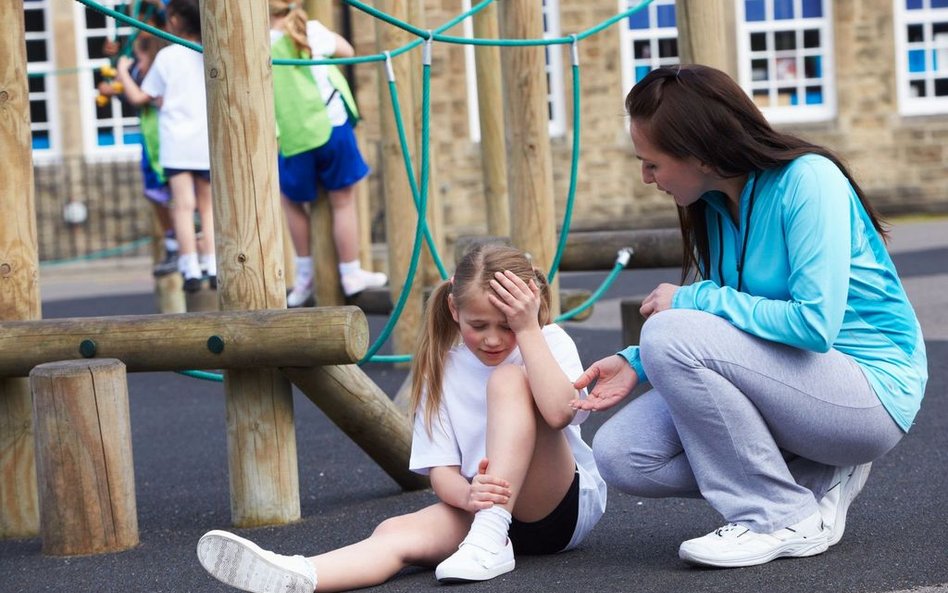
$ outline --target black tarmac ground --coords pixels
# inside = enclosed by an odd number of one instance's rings
[[[487,583],[451,586],[452,592],[570,592],[581,591],[825,593],[915,591],[922,593],[948,593],[948,306],[948,220],[899,222],[893,244],[894,258],[922,322],[932,376],[917,424],[895,449],[875,463],[864,491],[851,507],[844,540],[825,554],[807,559],[782,560],[758,567],[723,570],[690,568],[676,557],[680,541],[708,533],[723,521],[703,500],[637,498],[611,490],[606,515],[580,549],[555,556],[518,558],[517,570]],[[231,590],[208,576],[197,562],[194,545],[206,530],[230,527],[230,516],[223,384],[167,373],[129,374],[129,386],[140,545],[126,552],[82,557],[43,556],[39,539],[0,541],[0,593],[57,592],[222,592]],[[418,509],[436,500],[430,491],[405,492],[298,391],[295,396],[302,521],[289,525],[234,531],[280,553],[313,555],[363,538],[385,517]],[[622,348],[618,300],[646,292],[661,281],[676,281],[677,270],[624,270],[587,321],[565,324],[587,365]],[[44,318],[156,313],[153,294],[141,292],[45,300]],[[370,592],[443,591],[430,570],[412,569]],[[363,369],[392,397],[407,373],[385,364],[368,364]],[[596,288],[606,273],[561,273],[561,286]],[[582,429],[588,442],[610,413],[594,414]],[[372,335],[376,337],[387,319],[370,315]]]

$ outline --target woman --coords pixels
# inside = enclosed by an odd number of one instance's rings
[[[831,151],[773,129],[741,88],[722,71],[696,65],[655,69],[632,89],[626,100],[631,136],[645,181],[672,195],[678,207],[684,246],[682,283],[694,275],[695,281],[687,285],[660,284],[643,302],[640,313],[647,318],[639,344],[593,364],[575,384],[578,389],[597,381],[587,400],[573,402],[577,409],[601,410],[619,403],[637,384],[648,381],[654,388],[626,406],[601,427],[594,441],[595,458],[607,483],[629,493],[645,497],[702,496],[729,522],[708,535],[681,543],[679,556],[690,563],[725,567],[761,564],[777,558],[819,555],[842,537],[848,506],[866,481],[870,463],[894,447],[909,429],[920,406],[927,380],[926,354],[920,327],[885,247],[886,232],[855,180]]]

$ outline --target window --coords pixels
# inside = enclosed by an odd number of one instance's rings
[[[24,2],[25,16],[25,35],[28,65],[27,63],[32,140],[32,148],[36,157],[50,156],[59,151],[58,130],[56,126],[55,93],[55,69],[52,43],[51,26],[49,22],[50,9],[48,0],[28,0]]]
[[[948,0],[895,0],[895,29],[897,81],[900,112],[907,115],[918,115],[948,113]]]
[[[678,34],[674,0],[654,0],[650,4],[627,17],[620,29],[620,35],[623,84],[623,96],[650,71],[661,66],[675,65],[679,63]],[[640,0],[620,0],[618,10],[624,12],[638,4]]]
[[[738,67],[739,82],[772,123],[828,120],[835,116],[836,106],[830,3],[826,0],[737,0]]]
[[[566,129],[563,62],[562,57],[564,49],[562,45],[544,46],[546,58],[545,74],[547,85],[547,97],[549,122],[549,132],[552,137],[564,136]],[[471,139],[479,143],[480,139],[474,45],[465,45],[465,66],[469,83],[467,84],[468,99],[469,126]],[[561,37],[559,15],[559,0],[543,0],[543,16],[544,38],[548,39]],[[463,20],[463,36],[473,38],[473,29],[472,18]],[[471,10],[471,0],[463,0],[461,10],[465,12]],[[510,50],[500,47],[501,52]]]
[[[115,20],[93,9],[75,3],[78,51],[80,111],[82,115],[84,147],[87,154],[108,154],[125,153],[138,155],[141,138],[136,110],[115,96],[100,107],[96,102],[98,83],[109,80],[103,74],[102,68],[113,65],[103,49],[106,41],[115,40],[125,52],[134,28],[119,25]],[[123,13],[131,14],[133,8],[123,0],[100,0],[102,4]]]

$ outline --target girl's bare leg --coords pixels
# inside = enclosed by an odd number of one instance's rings
[[[574,478],[575,460],[564,433],[549,426],[544,420],[536,407],[525,371],[518,365],[504,365],[493,372],[488,385],[487,455],[489,462],[488,473],[506,480],[510,483],[512,494],[509,501],[502,506],[518,520],[530,522],[542,519],[555,509],[567,492]]]
[[[351,262],[359,259],[358,222],[358,216],[355,198],[355,184],[344,188],[328,192],[332,211],[333,238],[339,262]]]
[[[293,201],[281,194],[281,199],[287,222],[289,232],[297,257],[309,257],[311,253],[310,248],[310,224],[309,215],[303,203]]]
[[[201,222],[202,236],[201,253],[208,255],[214,254],[215,250],[215,236],[213,210],[212,193],[210,182],[199,176],[194,176],[194,190],[196,198],[196,203]],[[216,270],[210,270],[212,275],[216,274]]]
[[[193,177],[192,173],[179,173],[169,178],[168,182],[172,197],[172,214],[176,236],[179,244],[179,253],[183,255],[192,254],[197,252],[194,224],[194,214],[196,197]]]
[[[462,510],[442,503],[438,503],[416,512],[391,518],[382,522],[366,540],[310,558],[317,570],[317,592],[347,590],[381,584],[409,565],[434,566],[452,554],[468,532],[473,515]]]

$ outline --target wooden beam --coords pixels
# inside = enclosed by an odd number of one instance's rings
[[[124,362],[129,372],[210,369],[276,368],[282,366],[312,366],[328,364],[348,364],[359,360],[367,352],[369,331],[365,315],[356,307],[314,308],[129,316],[96,317],[0,322],[0,377],[27,376],[32,368],[42,363],[80,358],[115,358]]]
[[[0,2],[0,81],[0,144],[3,148],[3,182],[0,186],[0,314],[0,320],[26,320],[40,318],[39,276],[31,142],[29,97],[23,2]],[[0,539],[36,536],[39,530],[39,520],[30,389],[26,378],[0,379]]]
[[[309,368],[285,368],[281,369],[290,380],[399,484],[403,489],[410,490],[428,487],[428,479],[408,470],[412,435],[410,419],[388,397],[357,365],[346,365]]]

